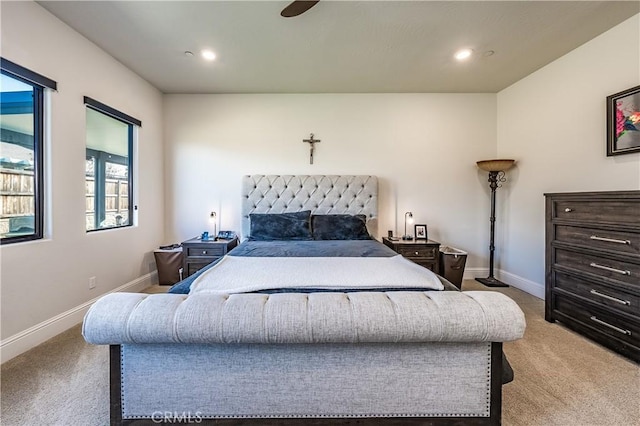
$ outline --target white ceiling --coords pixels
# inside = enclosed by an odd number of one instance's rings
[[[323,0],[305,14],[292,18],[282,18],[279,13],[289,1],[37,1],[42,6],[165,93],[314,93],[497,92],[639,12],[640,1],[342,1]],[[467,63],[457,63],[451,55],[460,47],[471,47],[476,55]],[[213,49],[219,58],[213,62],[204,62],[197,54],[203,48]],[[192,58],[184,55],[187,50],[196,53]],[[630,48],[638,48],[637,41],[630,41]]]

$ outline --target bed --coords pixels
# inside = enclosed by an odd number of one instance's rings
[[[356,422],[391,424],[499,424],[501,419],[502,343],[522,337],[525,326],[523,313],[511,299],[497,292],[462,292],[444,279],[407,260],[370,237],[377,225],[377,179],[373,176],[244,176],[243,180],[242,207],[243,220],[242,233],[246,240],[222,259],[174,286],[168,294],[115,293],[101,298],[89,309],[82,328],[87,342],[111,346],[111,424],[203,423],[222,424],[345,424]]]

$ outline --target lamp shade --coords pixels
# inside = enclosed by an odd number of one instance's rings
[[[485,171],[492,172],[505,171],[511,168],[514,164],[516,160],[510,159],[496,159],[492,160],[487,160],[479,161],[476,163],[479,168]]]

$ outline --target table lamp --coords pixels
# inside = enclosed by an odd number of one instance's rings
[[[402,238],[404,240],[413,240],[413,236],[407,233],[407,224],[412,224],[413,222],[413,216],[412,212],[406,212],[405,215],[405,221],[404,234]]]

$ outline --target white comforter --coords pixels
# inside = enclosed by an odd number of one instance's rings
[[[195,280],[191,287],[190,294],[201,293],[242,293],[273,289],[304,288],[339,290],[390,288],[424,288],[443,291],[443,285],[434,273],[398,255],[391,257],[251,257],[227,256]]]

